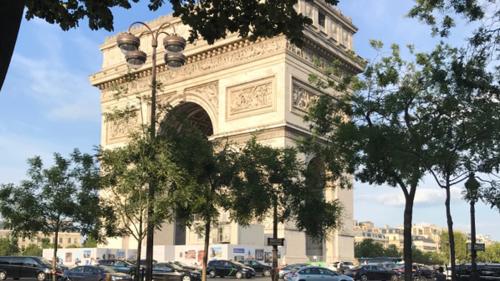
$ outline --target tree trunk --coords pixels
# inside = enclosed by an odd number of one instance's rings
[[[416,189],[416,187],[411,187],[409,194],[405,195],[404,223],[404,228],[403,233],[404,237],[403,241],[404,243],[403,247],[404,267],[404,275],[405,281],[412,281],[412,217],[414,200]]]
[[[13,52],[17,39],[19,29],[22,21],[22,17],[25,4],[25,0],[17,0],[13,1],[0,1],[0,25],[2,28],[2,40],[0,40],[0,50],[2,50],[0,53],[0,91],[1,89],[6,76],[7,72],[12,56]]]
[[[210,239],[210,235],[211,223],[210,219],[207,219],[206,223],[205,221],[205,226],[204,245],[204,251],[202,263],[202,281],[206,281],[207,279],[207,271],[208,255],[208,251]]]
[[[51,270],[52,277],[52,281],[57,281],[56,275],[57,263],[57,258],[58,242],[58,238],[59,232],[58,227],[54,234],[54,239],[53,252],[52,271]]]
[[[471,281],[479,281],[479,278],[477,268],[477,261],[476,240],[476,235],[475,214],[475,201],[471,199],[470,204],[470,208],[471,230],[471,262],[472,266],[471,271]]]
[[[446,202],[445,200],[448,231],[449,241],[450,256],[451,272],[451,279],[452,281],[456,281],[456,270],[455,249],[455,245],[453,229],[453,223],[451,214],[450,203],[450,186],[447,184],[446,188],[445,186],[446,192]]]
[[[272,253],[273,257],[272,264],[272,280],[274,281],[278,281],[278,247],[275,243],[272,247],[273,247]],[[276,197],[273,201],[273,238],[275,242],[278,237],[278,232],[277,228],[278,224],[277,201]]]
[[[140,264],[141,259],[142,243],[142,239],[138,239],[137,242],[138,243],[137,248],[136,266],[135,273],[134,281],[138,281],[142,280]],[[141,232],[140,235],[137,237],[142,237],[143,234]]]

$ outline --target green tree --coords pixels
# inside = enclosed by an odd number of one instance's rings
[[[35,244],[30,244],[23,250],[21,254],[24,256],[37,256],[41,257],[42,255],[43,249],[37,245]]]
[[[54,238],[53,253],[53,267],[57,261],[58,236],[60,232],[78,232],[100,238],[102,234],[103,209],[99,205],[99,197],[98,193],[99,185],[99,170],[92,155],[80,153],[76,148],[69,158],[65,158],[59,154],[55,153],[53,166],[45,168],[40,157],[35,157],[28,160],[29,168],[27,174],[28,178],[18,185],[10,184],[3,184],[0,188],[0,211],[5,221],[5,226],[13,231],[14,235],[24,237],[32,237],[40,232],[46,235],[52,234]]]
[[[455,239],[455,243],[456,259],[459,262],[470,262],[470,260],[467,251],[467,237],[464,233],[455,231],[454,235]],[[447,262],[450,260],[450,244],[448,239],[448,235],[447,231],[443,231],[440,236],[440,252]]]
[[[384,251],[384,256],[389,257],[400,257],[401,255],[401,254],[397,248],[394,244],[391,244],[386,247]]]
[[[411,280],[411,270],[412,258],[411,251],[412,243],[411,234],[414,199],[418,185],[425,174],[425,165],[421,157],[424,153],[428,136],[422,129],[425,121],[417,118],[417,100],[425,89],[422,78],[422,74],[414,62],[401,59],[399,46],[393,45],[391,49],[392,53],[386,56],[380,54],[379,58],[366,66],[364,73],[359,78],[343,71],[337,62],[324,68],[324,76],[310,76],[311,82],[321,88],[327,90],[334,89],[344,94],[340,96],[321,95],[316,103],[310,108],[305,120],[310,122],[312,136],[304,141],[304,150],[313,152],[323,158],[332,178],[346,188],[351,186],[350,175],[354,174],[355,178],[360,181],[378,185],[385,184],[400,188],[404,195],[405,201],[403,231],[404,238],[403,257],[405,261],[405,280]],[[371,41],[372,46],[381,53],[383,45],[380,41]]]
[[[471,53],[464,49],[457,49],[442,45],[438,45],[434,51],[428,54],[419,54],[418,59],[419,64],[423,66],[423,76],[428,82],[427,92],[422,96],[426,100],[419,108],[420,112],[419,117],[427,120],[426,130],[431,137],[427,143],[425,159],[426,169],[433,177],[438,186],[444,189],[446,193],[445,201],[449,240],[450,260],[453,280],[455,280],[455,254],[453,224],[450,205],[450,195],[451,187],[457,185],[466,180],[475,173],[481,173],[492,174],[500,168],[500,103],[493,97],[500,96],[500,89],[496,80],[496,74],[489,70],[488,62],[490,54],[486,53]]]
[[[17,239],[13,238],[14,237],[10,237],[8,238],[0,238],[0,255],[5,256],[11,255],[15,255],[19,253],[21,251],[20,250],[17,243]]]
[[[273,238],[277,238],[277,231],[278,223],[294,223],[297,228],[313,238],[321,241],[332,230],[339,227],[342,207],[338,200],[327,201],[324,196],[324,188],[325,184],[323,166],[319,165],[318,169],[306,169],[297,156],[297,150],[293,148],[274,148],[257,143],[255,136],[243,147],[239,158],[240,176],[233,185],[234,189],[231,209],[232,217],[238,222],[244,225],[256,220],[261,221],[271,216],[273,223]],[[277,245],[273,245],[273,281],[277,276]]]
[[[207,277],[207,265],[208,259],[211,227],[217,223],[221,211],[225,211],[230,207],[228,199],[232,190],[232,183],[238,172],[237,161],[238,152],[226,141],[209,140],[206,134],[184,114],[178,110],[174,109],[169,111],[160,129],[160,137],[166,141],[170,150],[171,161],[175,164],[178,169],[183,171],[186,179],[182,186],[178,185],[172,196],[176,198],[176,218],[199,231],[204,238],[204,253],[202,263],[202,280],[205,281]],[[201,227],[196,226],[201,222]]]
[[[361,242],[356,244],[355,243],[354,254],[356,258],[363,258],[380,257],[385,256],[385,250],[381,244],[376,242],[372,239],[366,239]]]
[[[339,77],[338,69],[329,70],[328,75],[338,77],[327,80],[312,76],[312,80],[320,87],[333,87],[341,91],[348,86],[354,89],[354,94],[335,99],[330,96],[323,95],[309,113],[308,120],[312,121],[312,129],[317,136],[328,139],[327,145],[310,146],[321,155],[326,155],[332,174],[340,178],[347,174],[352,173],[363,182],[401,186],[405,196],[405,239],[404,258],[407,264],[405,278],[409,278],[411,251],[411,217],[415,190],[423,175],[431,174],[438,185],[446,191],[446,210],[449,232],[451,265],[454,272],[454,246],[450,205],[450,187],[467,179],[470,172],[493,173],[499,166],[500,104],[494,97],[499,94],[498,86],[494,81],[494,73],[488,72],[486,54],[471,53],[440,44],[430,54],[414,53],[413,47],[408,48],[414,56],[414,61],[401,60],[399,46],[392,46],[392,56],[383,57],[368,65],[361,78]],[[371,42],[379,50],[382,46],[381,42]]]
[[[476,0],[435,0],[431,1],[425,0],[416,0],[414,5],[411,9],[408,14],[411,17],[417,18],[432,27],[433,34],[438,34],[443,37],[448,36],[450,30],[455,24],[455,17],[462,16],[471,22],[480,20],[485,17],[485,10],[488,7]]]
[[[158,138],[151,139],[148,134],[133,133],[126,146],[110,149],[101,149],[99,156],[101,172],[102,198],[102,205],[110,209],[116,217],[116,234],[131,236],[137,241],[137,264],[140,264],[142,242],[146,236],[148,221],[154,229],[160,228],[163,223],[172,219],[171,194],[173,186],[180,183],[177,171],[175,166],[170,160],[170,152],[167,144]],[[154,201],[149,200],[149,190],[147,186],[153,178],[156,184]],[[140,276],[140,267],[136,267],[135,277],[137,281]],[[149,205],[154,212],[148,214]]]
[[[496,242],[494,243],[486,246],[484,252],[478,252],[478,261],[483,262],[495,263],[499,263],[500,261],[500,242]]]
[[[98,242],[95,238],[91,237],[86,237],[82,245],[83,248],[93,248],[97,247],[98,243]]]

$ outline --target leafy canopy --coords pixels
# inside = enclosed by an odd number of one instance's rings
[[[329,231],[340,226],[342,206],[338,200],[327,201],[323,195],[324,189],[324,184],[319,186],[310,186],[315,181],[306,181],[307,171],[302,162],[298,160],[297,150],[293,148],[274,148],[257,143],[256,139],[252,138],[242,149],[239,161],[239,165],[241,169],[240,176],[234,184],[234,191],[232,201],[231,215],[240,223],[248,225],[253,219],[262,220],[271,214],[275,203],[278,207],[277,217],[279,222],[293,221],[298,229],[315,238],[322,238],[327,235]]]
[[[280,34],[284,34],[294,42],[300,41],[304,26],[311,24],[312,20],[297,12],[294,7],[298,0],[270,0],[266,1],[254,0],[169,0],[175,16],[180,17],[184,23],[192,27],[191,41],[201,37],[211,43],[218,39],[224,38],[228,33],[239,33],[240,36],[255,39],[259,37],[271,37]],[[56,23],[64,30],[76,27],[82,19],[87,18],[89,26],[93,30],[103,28],[109,31],[113,30],[113,17],[112,8],[119,7],[128,9],[141,0],[71,0],[67,1],[51,0],[40,1],[36,0],[26,0],[26,17],[30,19],[36,16],[45,20],[50,23]],[[150,10],[155,11],[164,6],[166,1],[160,0],[145,0]],[[336,5],[339,0],[321,0],[327,4]]]
[[[0,211],[5,221],[5,226],[13,230],[14,235],[33,237],[39,232],[50,234],[58,232],[77,232],[100,239],[104,236],[103,230],[111,230],[105,228],[103,224],[108,214],[106,208],[99,208],[99,171],[94,157],[88,154],[83,154],[76,149],[67,159],[57,153],[54,154],[54,164],[46,169],[40,157],[35,157],[28,160],[29,168],[27,174],[28,178],[18,185],[12,184],[2,184],[0,188]]]

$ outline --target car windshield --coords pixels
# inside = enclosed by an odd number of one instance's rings
[[[176,261],[172,263],[182,267],[190,267],[190,266],[184,263],[179,261]]]
[[[185,269],[181,266],[177,264],[173,263],[167,263],[166,265],[170,266],[171,267],[176,270],[183,270]]]
[[[112,267],[100,265],[99,267],[103,269],[106,273],[117,273]]]
[[[353,265],[353,263],[351,262],[343,262],[344,265]]]
[[[38,258],[38,260],[41,264],[46,266],[51,267],[51,265],[50,261],[46,260],[48,259],[42,258]]]
[[[247,266],[239,262],[233,261],[234,264],[244,267],[248,267]]]

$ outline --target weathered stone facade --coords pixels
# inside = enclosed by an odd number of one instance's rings
[[[298,9],[312,18],[315,23],[305,31],[305,44],[300,48],[291,44],[282,36],[250,42],[232,35],[211,45],[201,41],[186,47],[187,64],[179,70],[169,70],[161,61],[158,71],[158,80],[161,87],[158,93],[159,103],[175,106],[188,103],[196,105],[206,113],[213,129],[212,138],[227,137],[236,142],[244,142],[257,132],[258,141],[275,147],[293,146],[300,137],[308,134],[308,127],[302,118],[308,106],[322,94],[340,94],[321,91],[308,84],[308,78],[311,73],[322,75],[320,66],[336,59],[341,61],[348,72],[356,73],[362,70],[362,60],[352,52],[352,37],[356,30],[350,20],[333,7],[322,4],[299,0]],[[149,105],[146,101],[150,91],[151,62],[149,57],[145,65],[137,70],[128,69],[122,54],[115,44],[116,37],[109,37],[102,46],[103,60],[102,70],[90,77],[91,83],[101,90],[102,112],[127,106],[138,108],[137,116],[124,123],[107,123],[103,117],[101,141],[103,147],[111,148],[126,143],[129,127],[148,123]],[[343,229],[334,232],[321,246],[321,259],[330,262],[341,260],[350,260],[354,259],[352,226],[353,206],[352,190],[339,190],[329,183],[324,191],[327,199],[340,199],[344,206]],[[289,263],[307,260],[306,235],[296,230],[290,223],[279,227],[280,236],[287,240],[281,263]],[[235,244],[263,244],[271,229],[268,221],[263,223],[264,234],[247,241],[242,228],[228,221],[229,228],[225,227],[227,235],[214,235],[229,241],[213,241]],[[175,243],[175,225],[167,225],[156,234],[155,245],[171,245]],[[189,28],[181,24],[179,19],[167,16],[149,23],[154,29],[166,21],[172,22],[180,35],[187,37]],[[132,239],[125,238],[109,241],[116,247],[133,247]],[[201,243],[200,238],[187,229],[185,243]],[[146,35],[141,38],[141,49],[150,55],[150,39]],[[143,28],[136,28],[131,31],[139,35]],[[164,57],[161,50],[157,57]]]

